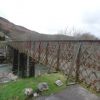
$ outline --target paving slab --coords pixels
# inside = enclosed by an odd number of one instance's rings
[[[100,100],[100,97],[99,97],[94,94],[90,93],[90,92],[79,85],[72,85],[74,86],[70,86],[64,90],[56,94],[52,95],[48,97],[42,97],[35,99],[38,100]]]

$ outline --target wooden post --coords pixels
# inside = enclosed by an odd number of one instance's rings
[[[27,54],[27,66],[26,70],[27,74],[26,72],[27,76],[28,77],[35,76],[35,61],[33,60],[31,55],[33,54],[31,54],[33,47],[31,40],[30,42],[30,49],[28,49]],[[40,43],[39,45],[39,49],[40,49]],[[35,47],[35,43],[34,41],[34,45]],[[39,51],[39,52],[40,52],[41,51]],[[39,59],[40,59],[40,58],[39,57]]]
[[[20,54],[18,50],[18,76],[20,76]]]
[[[24,78],[26,76],[25,73],[26,61],[26,57],[24,53],[20,53],[20,68],[19,68],[21,73],[21,77]]]
[[[18,50],[17,50],[13,48],[13,66],[12,70],[14,74],[17,74],[18,68]]]
[[[30,68],[29,63],[29,50],[27,53],[27,77],[29,77],[29,68],[30,70],[29,66]]]
[[[30,57],[29,60],[29,77],[35,76],[35,60]]]
[[[77,55],[76,64],[76,80],[74,81],[78,82],[79,80],[79,75],[80,63],[80,54],[82,45],[80,43],[79,50]]]
[[[40,57],[41,51],[41,41],[39,44],[38,56],[38,63],[40,61]]]
[[[57,56],[57,64],[56,71],[59,71],[59,65],[60,53],[60,45],[58,41],[58,45]]]
[[[46,59],[45,63],[47,66],[48,60],[48,51],[49,43],[47,43],[46,48],[46,52],[45,56],[46,54]]]

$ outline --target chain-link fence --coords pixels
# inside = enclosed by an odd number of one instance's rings
[[[29,55],[30,56],[38,62],[48,66],[49,67],[49,71],[55,71],[53,70],[59,71],[59,70],[61,71],[69,77],[72,76],[75,78],[75,81],[82,81],[86,83],[97,90],[100,91],[100,41],[98,40],[68,40],[64,41],[29,41],[9,42],[8,44],[19,51]]]

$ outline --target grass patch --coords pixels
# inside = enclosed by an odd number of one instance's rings
[[[47,82],[49,86],[49,90],[43,93],[43,95],[49,95],[53,93],[59,92],[60,91],[66,87],[66,83],[64,82],[66,82],[66,78],[64,77],[65,76],[59,73],[55,73],[53,74],[46,74],[36,78],[32,78],[20,79],[15,82],[12,82],[4,84],[0,84],[0,100],[25,100],[26,97],[25,96],[23,90],[24,92],[24,89],[28,87],[33,88],[34,91],[37,87],[38,83],[43,82]],[[63,86],[59,87],[54,84],[55,81],[59,79],[63,81],[62,82],[65,84]]]

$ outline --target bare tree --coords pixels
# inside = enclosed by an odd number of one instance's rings
[[[98,38],[90,33],[89,32],[87,33],[78,33],[73,36],[77,39],[84,40],[97,40]]]

